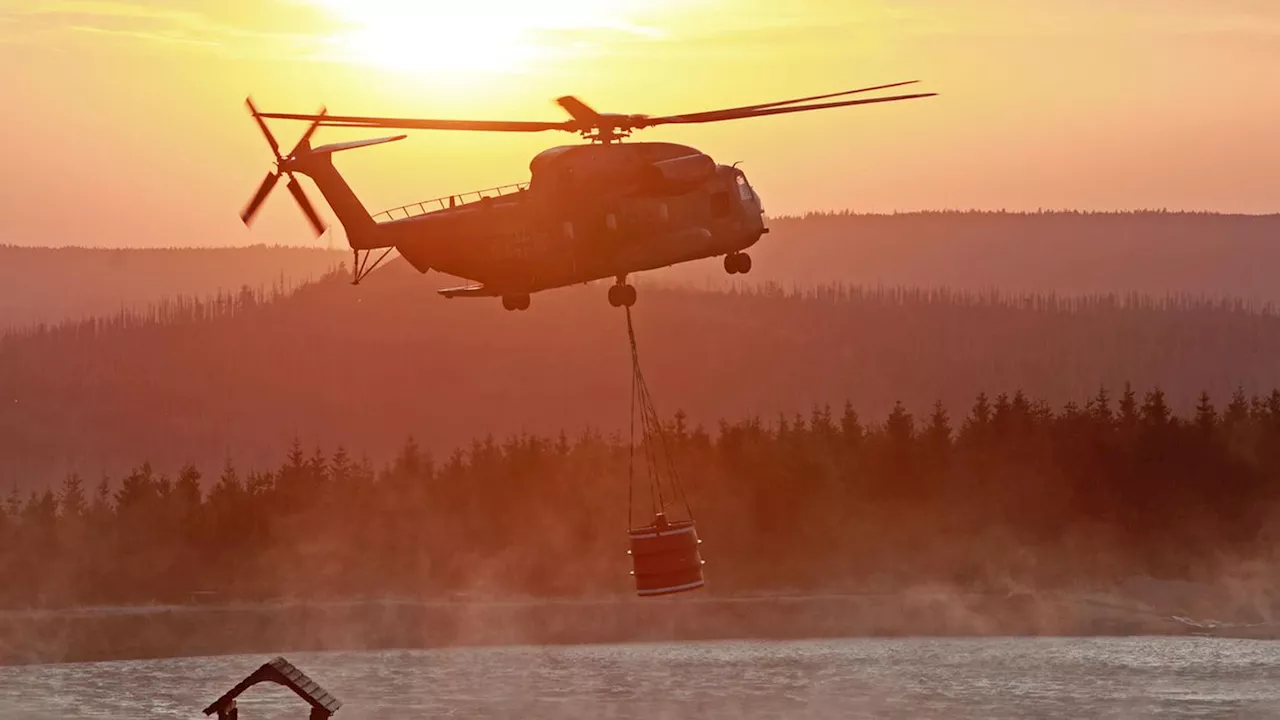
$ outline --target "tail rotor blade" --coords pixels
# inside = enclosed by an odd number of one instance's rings
[[[290,153],[291,156],[296,154],[299,150],[305,147],[319,126],[322,120],[327,114],[326,108],[322,107],[316,119],[309,127]]]
[[[279,146],[250,98],[246,97],[246,104],[271,148],[277,160],[281,159]]]
[[[289,190],[296,200],[313,227],[317,236],[322,235],[326,227],[304,193],[300,183],[295,178],[291,176],[288,185]]]
[[[253,217],[262,203],[271,191],[279,178],[279,175],[275,173],[268,173],[261,184],[253,197],[241,213],[241,218],[245,225],[249,225]]]
[[[289,175],[288,189],[318,236],[326,230],[324,223],[305,194],[301,185],[295,177],[281,155],[279,146],[253,102],[248,96],[245,101],[250,113],[259,127],[271,148],[276,160],[278,170],[267,175],[250,201],[241,212],[241,220],[248,225],[283,174]],[[324,107],[289,155],[291,159],[302,149],[308,146],[310,139],[327,113]]]

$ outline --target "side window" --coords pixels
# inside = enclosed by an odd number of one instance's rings
[[[719,191],[712,193],[710,199],[710,208],[712,217],[725,217],[729,215],[731,210],[730,197],[729,193],[725,191]]]

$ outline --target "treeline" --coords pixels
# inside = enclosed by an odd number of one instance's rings
[[[1280,311],[1275,303],[1251,301],[1237,296],[1211,296],[1181,292],[1154,295],[1135,292],[1117,292],[1065,295],[1049,292],[1013,292],[997,289],[980,290],[944,287],[862,286],[839,282],[813,285],[794,284],[789,287],[775,281],[724,290],[727,295],[793,301],[815,301],[827,304],[860,304],[928,308],[1017,310],[1061,314],[1104,314],[1123,311],[1139,311],[1151,313],[1208,314],[1226,313],[1280,317]]]
[[[971,208],[967,209],[947,209],[900,211],[885,213],[864,212],[851,209],[832,211],[810,211],[797,215],[780,215],[772,217],[779,220],[866,217],[902,217],[907,216],[930,217],[1002,217],[1006,216],[1039,218],[1074,217],[1086,217],[1103,219],[1122,218],[1161,218],[1165,217],[1186,218],[1265,217],[1269,216],[1226,214],[1212,211],[1174,210],[1158,208],[1123,210],[1090,210],[1043,208],[1033,211],[1015,211]]]
[[[150,248],[24,247],[0,245],[0,332],[36,324],[114,314],[123,309],[133,311],[166,298],[202,297],[219,293],[235,293],[242,287],[288,290],[330,271],[350,255],[325,249],[258,246],[234,248]]]
[[[54,322],[39,322],[12,329],[0,336],[0,348],[25,342],[38,341],[58,343],[92,340],[115,333],[180,325],[190,325],[230,319],[284,299],[295,290],[281,283],[275,283],[268,287],[244,285],[234,291],[219,289],[202,297],[187,294],[161,298],[129,307],[122,307],[114,312],[78,318],[67,318]],[[344,265],[340,263],[336,267],[320,275],[315,281],[302,284],[333,284],[338,277],[350,277]]]
[[[1260,303],[1233,296],[1211,297],[1186,293],[1151,295],[1136,292],[1063,295],[1052,293],[1017,293],[997,289],[971,290],[944,287],[862,286],[839,283],[785,286],[775,281],[726,289],[723,294],[733,297],[841,305],[888,306],[926,308],[1013,310],[1060,314],[1103,314],[1115,312],[1140,311],[1151,313],[1212,314],[1224,313],[1280,317],[1280,311],[1274,303]],[[295,290],[276,284],[269,287],[243,285],[236,291],[219,290],[204,297],[182,295],[164,298],[98,316],[37,323],[0,334],[0,345],[27,341],[58,342],[96,339],[118,331],[151,329],[229,319],[286,299]],[[296,288],[329,287],[339,288],[350,280],[350,272],[341,262],[335,268]],[[657,283],[661,291],[690,291],[689,286],[676,283]]]
[[[507,313],[496,300],[442,300],[418,272],[397,261],[354,288],[340,271],[285,294],[233,293],[13,333],[0,342],[0,494],[16,482],[23,493],[58,483],[69,472],[123,474],[144,448],[156,466],[217,466],[228,453],[250,466],[266,465],[295,434],[307,445],[364,447],[378,463],[392,456],[409,430],[438,454],[480,435],[555,434],[559,428],[596,427],[606,433],[626,427],[630,358],[623,318],[598,285],[537,294],[529,312]],[[918,408],[938,400],[960,408],[985,387],[1022,387],[1057,405],[1136,376],[1164,388],[1174,409],[1188,412],[1200,390],[1225,398],[1239,385],[1249,394],[1280,385],[1280,320],[1273,308],[1227,299],[1119,294],[1088,296],[842,285],[788,289],[766,285],[716,293],[653,287],[641,277],[634,321],[649,384],[661,403],[683,407],[693,423],[714,424],[718,419],[852,401],[858,413],[885,416],[897,400]]]
[[[954,416],[941,403],[919,414],[900,404],[879,422],[863,418],[850,406],[770,419],[750,417],[705,428],[677,412],[666,421],[665,438],[699,524],[711,593],[886,590],[937,582],[972,591],[1105,588],[1134,575],[1213,581],[1233,577],[1247,561],[1273,561],[1280,539],[1280,390],[1252,398],[1239,391],[1219,409],[1207,394],[1185,417],[1173,412],[1159,387],[1140,394],[1128,387],[1056,408],[1022,393],[983,395]],[[0,604],[6,607],[295,599],[585,596],[630,593],[626,544],[630,489],[647,498],[644,485],[628,488],[628,439],[589,431],[576,435],[487,437],[438,457],[411,440],[382,468],[341,448],[308,453],[296,442],[281,465],[269,470],[242,469],[229,460],[211,474],[188,465],[171,477],[144,464],[116,480],[67,477],[60,490],[9,496],[0,520]]]

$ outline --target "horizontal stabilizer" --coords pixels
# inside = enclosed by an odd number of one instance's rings
[[[483,285],[471,285],[459,287],[442,289],[437,291],[438,293],[446,298],[463,297],[497,297],[499,293]]]
[[[400,140],[406,138],[406,135],[402,134],[401,135],[329,144],[309,150],[309,154],[323,154],[364,147]]]

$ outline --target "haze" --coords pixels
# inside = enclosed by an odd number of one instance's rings
[[[921,209],[1170,208],[1249,213],[1274,212],[1280,117],[1280,7],[1266,0],[1012,1],[659,0],[642,3],[566,0],[540,3],[313,0],[117,2],[113,0],[0,0],[0,65],[6,106],[23,110],[0,117],[8,181],[0,202],[0,245],[235,246],[259,242],[315,244],[296,208],[276,197],[251,232],[235,216],[271,163],[269,152],[242,106],[248,93],[269,110],[310,112],[325,104],[332,112],[470,118],[563,119],[551,98],[573,93],[603,111],[657,113],[699,110],[910,79],[941,96],[907,103],[645,132],[643,140],[686,141],[727,162],[742,161],[772,215],[845,208],[868,212]],[[526,179],[528,159],[543,147],[577,140],[571,136],[417,133],[408,142],[344,156],[338,162],[371,210]],[[291,144],[303,127],[277,124],[282,144]],[[321,242],[343,247],[340,228]],[[327,128],[319,140],[352,137]]]

